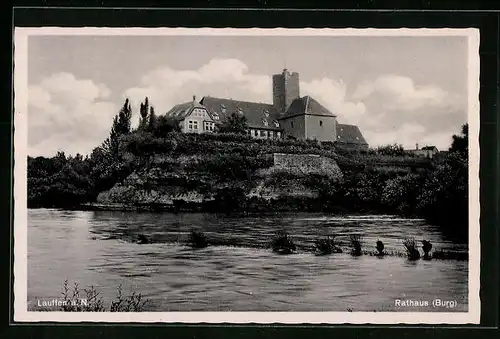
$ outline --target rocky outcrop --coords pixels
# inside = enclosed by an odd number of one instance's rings
[[[197,203],[213,199],[218,189],[225,187],[227,182],[221,178],[216,179],[212,173],[204,172],[202,164],[204,159],[199,156],[186,156],[175,158],[164,156],[159,156],[151,159],[149,168],[144,168],[131,174],[123,182],[116,184],[110,191],[100,192],[96,202],[103,204],[110,204],[114,203],[144,205],[150,204],[171,205],[176,200]],[[299,154],[273,154],[273,163],[271,167],[258,169],[251,176],[251,180],[237,183],[244,187],[247,197],[255,197],[267,199],[282,197],[299,197],[314,198],[319,193],[309,185],[309,181],[313,175],[321,176],[331,179],[342,179],[342,174],[335,160],[317,155]]]

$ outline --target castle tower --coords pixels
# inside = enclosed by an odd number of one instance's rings
[[[297,72],[289,73],[286,67],[281,74],[277,74],[273,75],[273,104],[277,111],[284,113],[288,108],[292,102],[294,100],[300,97],[299,80],[299,75]]]

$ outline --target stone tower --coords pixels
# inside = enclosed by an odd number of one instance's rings
[[[286,67],[281,74],[277,74],[273,75],[273,104],[275,108],[278,112],[283,113],[288,109],[293,100],[300,97],[299,82],[299,75],[297,72],[289,73]]]

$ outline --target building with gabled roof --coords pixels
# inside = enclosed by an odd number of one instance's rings
[[[433,158],[437,153],[438,155],[439,151],[437,147],[432,145],[419,148],[418,142],[415,149],[413,149],[407,150],[410,152],[420,157]]]
[[[341,145],[347,148],[357,148],[359,147],[364,148],[368,148],[368,143],[367,143],[357,125],[353,125],[345,124],[337,124],[336,128],[337,130],[337,138],[336,142]]]
[[[182,131],[188,133],[197,133],[212,132],[233,113],[242,114],[247,118],[248,132],[253,138],[285,138],[306,139],[333,142],[350,147],[368,148],[368,144],[357,126],[337,124],[337,116],[312,97],[308,95],[300,98],[299,74],[295,72],[290,73],[285,68],[282,73],[273,75],[273,104],[257,102],[242,101],[208,96],[204,97],[198,102],[194,96],[192,101],[176,105],[165,114],[169,117],[178,120]]]

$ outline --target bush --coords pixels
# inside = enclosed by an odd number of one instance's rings
[[[206,237],[204,233],[203,232],[195,231],[193,229],[189,235],[188,242],[187,240],[187,245],[193,248],[204,248],[208,246],[208,242]]]
[[[376,248],[378,253],[375,255],[381,256],[385,255],[384,249],[384,245],[382,241],[378,240],[376,243]]]
[[[420,252],[419,252],[414,239],[410,238],[408,238],[403,241],[404,248],[405,247],[408,258],[408,259],[412,260],[416,260],[420,258]]]
[[[273,252],[281,254],[290,254],[296,251],[296,247],[293,241],[289,235],[285,232],[284,231],[280,231],[275,234],[275,235],[271,243],[271,246],[273,250]]]
[[[102,312],[106,311],[102,297],[100,295],[97,291],[94,286],[84,290],[85,296],[82,295],[78,283],[74,283],[74,288],[70,291],[68,280],[65,280],[63,284],[63,290],[62,294],[63,304],[60,311],[71,312]],[[133,292],[131,295],[124,297],[122,291],[122,287],[120,284],[117,289],[118,291],[116,300],[111,301],[109,309],[110,312],[140,312],[145,310],[145,307],[149,300],[143,300],[142,294]],[[82,302],[82,298],[86,301]]]
[[[325,238],[320,238],[315,240],[315,250],[317,254],[324,255],[335,253],[342,253],[342,251],[335,240],[334,236],[331,237],[329,236]]]
[[[362,251],[361,242],[362,237],[361,236],[356,234],[352,234],[351,236],[350,234],[351,253],[354,256],[358,256],[362,255]]]

